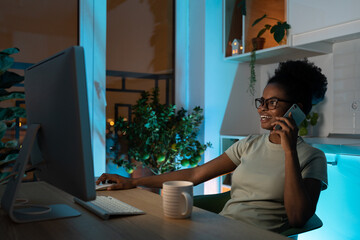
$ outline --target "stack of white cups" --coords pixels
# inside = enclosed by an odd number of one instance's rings
[[[190,217],[192,211],[193,205],[193,183],[188,181],[169,181],[163,183],[162,197],[163,203],[163,209],[165,217],[176,218],[186,218]]]

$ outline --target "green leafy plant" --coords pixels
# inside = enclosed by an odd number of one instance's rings
[[[287,32],[291,27],[286,21],[282,21],[279,19],[271,17],[268,17],[267,14],[264,14],[263,16],[257,19],[253,22],[252,27],[253,27],[263,20],[264,19],[269,19],[277,21],[275,25],[265,24],[263,28],[258,32],[257,37],[258,38],[260,38],[265,32],[269,30],[271,34],[273,34],[274,39],[279,45],[281,42],[287,34]]]
[[[319,118],[319,114],[315,112],[312,112],[307,115],[305,120],[299,125],[299,134],[300,136],[304,136],[308,135],[308,127],[311,126],[315,126],[317,123]]]
[[[256,73],[255,71],[256,55],[255,50],[253,50],[252,52],[251,50],[251,55],[249,64],[250,68],[250,72],[249,83],[248,91],[253,97],[255,93]]]
[[[180,168],[189,166],[193,167],[197,166],[201,159],[201,156],[207,148],[211,146],[211,143],[202,144],[196,140],[199,129],[203,119],[202,109],[196,106],[190,114],[184,108],[176,112],[176,105],[159,104],[159,91],[156,87],[152,92],[142,92],[141,97],[133,107],[132,113],[134,117],[131,122],[122,118],[114,125],[118,133],[118,143],[122,138],[127,144],[128,150],[127,154],[120,154],[119,146],[112,147],[112,151],[115,153],[111,159],[117,165],[125,168],[129,174],[137,167],[133,160],[141,163],[143,167],[147,167],[155,174],[159,174],[176,170]]]
[[[18,155],[19,150],[19,146],[18,142],[14,139],[6,139],[5,134],[7,130],[14,127],[16,118],[26,118],[26,113],[24,108],[18,107],[0,107],[0,174],[0,179],[6,177],[9,173],[5,171],[8,166],[15,161]],[[0,102],[16,99],[24,99],[24,93],[20,92],[16,92],[7,90],[8,89],[24,80],[24,77],[17,74],[7,70],[13,65],[14,59],[10,55],[20,52],[18,48],[8,48],[0,52]]]
[[[280,19],[269,17],[265,13],[263,16],[257,19],[253,22],[252,27],[253,27],[266,18],[269,19],[277,21],[275,25],[265,24],[263,28],[259,31],[256,38],[261,38],[264,33],[268,30],[269,30],[271,34],[273,34],[274,39],[279,45],[287,34],[288,30],[292,27],[285,21],[281,21]],[[254,41],[254,38],[253,40],[253,48],[251,52],[250,59],[250,64],[249,62],[250,70],[249,84],[248,93],[249,91],[252,96],[254,96],[255,91],[254,86],[255,88],[256,78],[255,70],[256,56],[256,50],[260,49],[258,41]],[[265,39],[262,40],[265,41]]]

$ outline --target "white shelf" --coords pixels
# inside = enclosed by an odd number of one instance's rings
[[[292,47],[285,45],[269,48],[256,51],[256,64],[266,64],[275,63],[292,59],[292,60],[297,59],[301,59],[307,57],[311,57],[331,53],[332,51],[332,46],[327,45],[317,49],[307,49],[306,46],[296,47]],[[246,62],[250,62],[251,53],[244,53],[246,54],[241,54],[228,57],[225,57],[226,62],[227,61]]]
[[[291,39],[291,45],[283,45],[256,51],[256,63],[261,64],[266,64],[275,63],[291,59],[298,59],[332,53],[334,43],[342,42],[360,38],[360,20],[340,24],[326,28],[289,36]],[[228,57],[225,57],[225,60],[241,62],[250,62],[251,53],[246,53]]]
[[[348,14],[339,13],[336,17],[339,17],[329,26],[321,25],[316,28],[309,27],[304,29],[304,32],[299,32],[298,25],[306,23],[307,19],[303,20],[303,15],[291,18],[289,24],[295,28],[289,30],[289,34],[287,40],[287,44],[268,48],[256,51],[256,64],[266,64],[275,63],[287,60],[292,60],[332,53],[333,44],[360,38],[360,21],[358,12],[348,19]],[[330,4],[322,6],[317,6],[322,3],[317,3],[317,5],[310,9],[314,12],[309,13],[316,22],[322,22],[321,15],[322,17],[323,12],[330,12],[334,11],[338,12],[334,4]],[[226,7],[224,22],[227,28],[224,32],[225,36],[228,36],[229,28],[230,26],[228,22],[231,20],[232,10],[235,6],[234,0],[223,0],[229,4],[224,3]],[[250,62],[251,52],[246,53],[233,56],[224,57],[225,61]],[[289,14],[289,5],[294,12],[298,3],[289,1],[286,1],[288,6],[287,15]],[[322,11],[318,14],[313,10]],[[298,13],[290,13],[294,15]],[[306,6],[306,3],[302,4]]]

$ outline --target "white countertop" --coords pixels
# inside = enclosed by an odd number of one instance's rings
[[[327,137],[303,137],[304,141],[313,146],[320,149],[326,153],[337,154],[358,155],[360,155],[360,139],[358,138],[349,138]]]

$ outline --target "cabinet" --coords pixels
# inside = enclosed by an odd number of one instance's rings
[[[225,7],[224,18],[224,30],[225,42],[227,42],[225,53],[225,57],[231,57],[232,54],[231,49],[231,43],[235,38],[240,40],[243,46],[242,53],[248,53],[252,51],[253,47],[251,41],[266,24],[274,25],[278,21],[274,19],[278,19],[281,21],[286,21],[285,0],[274,0],[270,1],[266,0],[224,0]],[[263,48],[269,48],[278,46],[278,43],[273,38],[269,31],[267,31],[262,35],[266,40]],[[269,17],[262,20],[254,26],[250,26],[255,20],[266,14]],[[286,45],[287,41],[286,36],[281,45]]]
[[[296,36],[306,33],[310,34],[320,30],[331,32],[331,28],[336,27],[344,26],[344,24],[355,24],[357,20],[360,20],[360,15],[359,11],[360,7],[360,1],[356,0],[343,0],[339,1],[319,0],[288,0],[289,3],[288,8],[288,19],[292,26],[292,34]],[[344,34],[339,27],[337,33],[333,32],[334,36],[336,34],[340,36]],[[359,30],[353,29],[355,33]]]
[[[270,1],[264,0],[223,0],[223,46],[224,58],[229,61],[246,62],[250,61],[251,43],[251,38],[255,37],[259,30],[265,23],[274,24],[273,20],[262,21],[253,27],[250,27],[254,20],[262,16],[266,13],[268,16],[277,18],[288,22],[291,26],[286,39],[279,45],[273,40],[273,36],[268,33],[265,35],[266,41],[264,49],[256,51],[256,55],[257,63],[262,64],[273,63],[290,59],[296,59],[332,53],[332,47],[334,43],[360,38],[360,5],[360,1],[354,0],[334,1],[320,0],[316,1],[310,0],[274,0]],[[244,47],[240,55],[232,55],[230,45],[234,38],[240,39]],[[240,6],[242,1],[246,1],[246,16],[242,15],[243,12]]]

